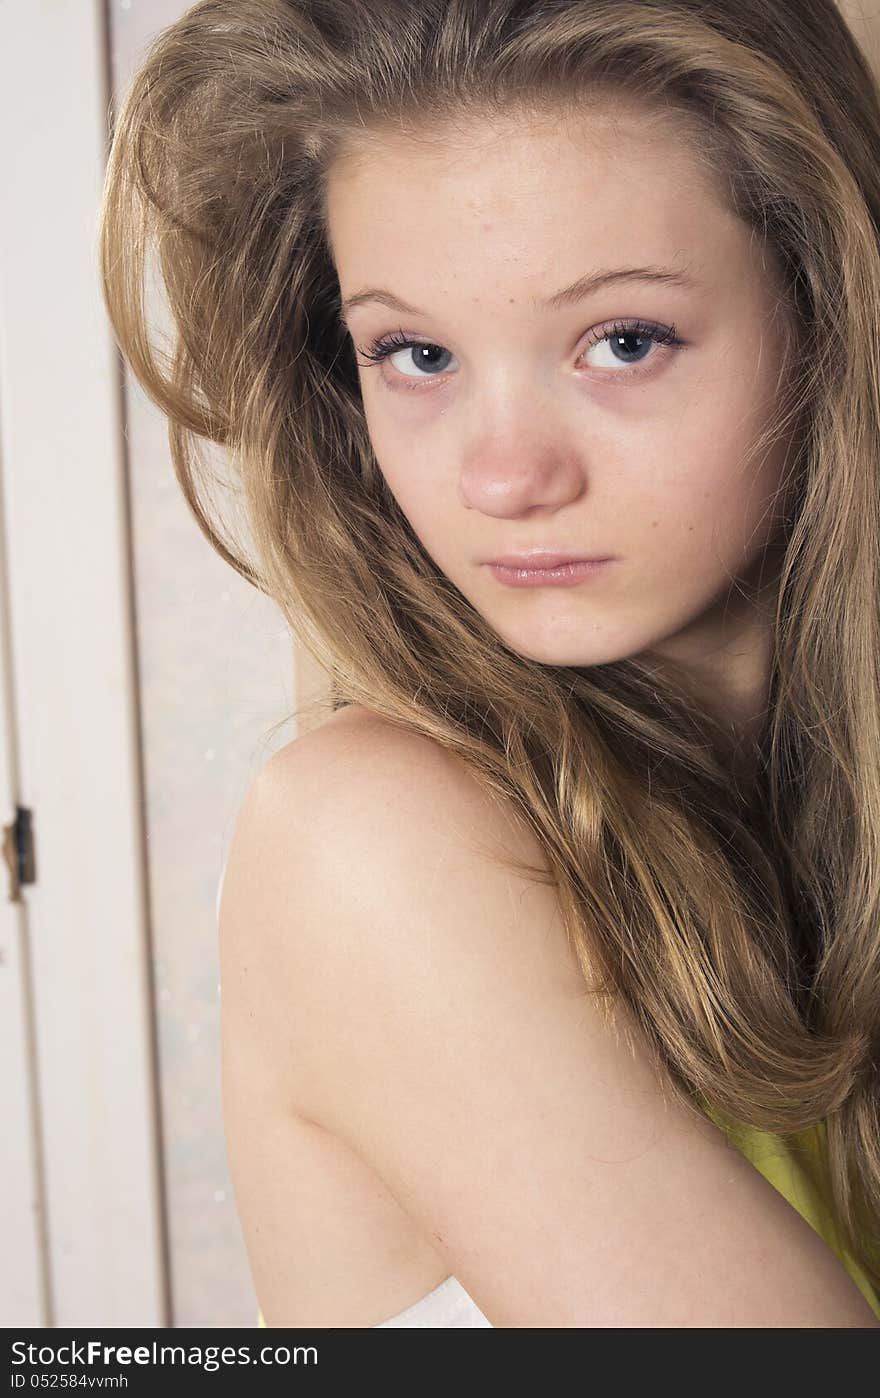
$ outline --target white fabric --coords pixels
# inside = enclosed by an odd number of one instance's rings
[[[494,1328],[455,1276],[449,1276],[429,1293],[396,1315],[374,1327],[379,1328],[395,1327],[406,1328]]]

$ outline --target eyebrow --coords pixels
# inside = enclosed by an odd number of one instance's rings
[[[673,268],[649,266],[600,270],[583,276],[542,301],[531,300],[532,307],[537,310],[553,310],[578,303],[594,292],[618,281],[628,280],[698,289],[701,284],[684,271]],[[347,314],[356,307],[372,301],[405,314],[420,315],[426,314],[402,300],[385,288],[367,288],[347,298],[342,302],[339,314],[340,321],[345,327]]]

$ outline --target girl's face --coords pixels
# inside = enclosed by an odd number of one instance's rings
[[[722,208],[682,138],[649,117],[590,112],[569,123],[531,120],[484,125],[423,147],[395,136],[336,163],[328,180],[328,227],[346,321],[356,348],[365,415],[375,453],[389,487],[429,555],[510,648],[539,662],[584,667],[650,652],[700,664],[725,649],[739,656],[756,612],[748,591],[763,567],[762,552],[776,538],[784,443],[747,461],[749,447],[774,418],[783,343],[773,278],[749,229]],[[613,560],[571,586],[512,587],[489,568],[490,560],[537,550]],[[379,363],[366,359],[391,338],[390,355]]]

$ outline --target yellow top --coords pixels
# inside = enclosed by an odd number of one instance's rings
[[[880,1296],[863,1269],[845,1247],[821,1187],[821,1168],[824,1157],[826,1132],[824,1120],[786,1140],[769,1132],[734,1122],[704,1103],[708,1115],[725,1133],[733,1144],[786,1199],[827,1243],[861,1291],[876,1316],[880,1319]]]
[[[851,1256],[841,1241],[832,1215],[821,1192],[819,1167],[823,1157],[825,1137],[825,1122],[820,1123],[786,1140],[771,1133],[732,1122],[715,1109],[706,1106],[707,1113],[719,1128],[723,1130],[731,1142],[827,1243],[861,1291],[876,1316],[880,1319],[880,1296],[857,1261]],[[260,1312],[257,1327],[265,1327],[266,1323]]]

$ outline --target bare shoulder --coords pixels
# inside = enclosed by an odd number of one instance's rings
[[[408,899],[414,878],[422,896],[446,897],[454,891],[452,867],[464,858],[472,870],[505,854],[543,862],[538,842],[506,805],[486,792],[464,763],[433,741],[353,704],[334,713],[319,726],[282,747],[259,771],[241,804],[227,858],[219,914],[221,975],[227,1007],[244,964],[252,990],[259,978],[295,977],[300,997],[322,995],[321,977],[344,976],[348,959],[344,939],[352,930],[342,914],[346,908],[365,910],[376,897]],[[285,1060],[288,1077],[277,1089],[306,1117],[320,1076],[317,1061],[303,1051]],[[271,1034],[277,1031],[263,1000],[254,1016]],[[552,908],[549,891],[518,889],[519,897],[537,897]],[[383,946],[390,956],[392,928],[385,926]]]
[[[536,839],[455,758],[434,743],[361,711],[336,716],[271,759],[239,823],[230,856],[229,934],[220,953],[263,1025],[263,1057],[278,1075],[272,1093],[345,1144],[370,1168],[494,1324],[501,1327],[780,1326],[869,1326],[876,1323],[856,1288],[822,1240],[716,1129],[674,1103],[629,1024],[634,1048],[625,1047],[591,1001],[562,925],[554,889],[487,856],[487,846],[540,863]]]
[[[486,817],[504,840],[525,838],[534,854],[541,859],[538,841],[529,841],[523,824],[515,818],[509,805],[489,794],[462,760],[428,737],[391,722],[358,704],[337,710],[318,727],[279,750],[259,775],[266,795],[273,791],[286,809],[290,800],[309,794],[317,804],[310,807],[311,818],[331,817],[339,836],[358,829],[337,805],[344,794],[349,812],[354,801],[365,801],[386,822],[404,818],[420,808],[432,810],[436,801],[446,801],[448,813],[479,815],[479,824],[486,835]]]
[[[523,881],[505,872],[511,859],[550,874],[539,841],[507,798],[487,789],[462,759],[429,737],[391,722],[356,704],[334,712],[322,725],[283,747],[261,771],[252,794],[270,828],[265,837],[278,836],[277,854],[283,862],[291,856],[290,838],[302,839],[301,853],[308,849],[308,869],[298,868],[298,879],[331,867],[336,881],[344,868],[351,893],[380,871],[393,881],[442,877],[450,859],[469,856],[473,867],[492,863],[517,897],[538,898],[549,912],[556,904],[546,888],[529,889]]]

